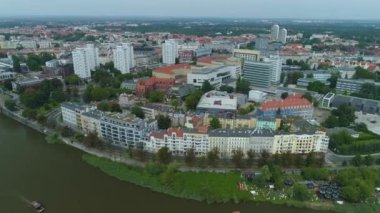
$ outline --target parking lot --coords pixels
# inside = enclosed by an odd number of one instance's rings
[[[377,134],[380,134],[380,116],[378,115],[371,114],[367,114],[360,112],[356,112],[355,114],[357,118],[356,118],[355,122],[358,123],[365,123],[370,131],[371,131]]]

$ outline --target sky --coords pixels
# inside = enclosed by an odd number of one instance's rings
[[[46,15],[67,16],[129,16],[192,17],[217,17],[256,18],[278,18],[313,19],[380,19],[380,0],[271,0],[1,0],[0,16],[42,16]]]

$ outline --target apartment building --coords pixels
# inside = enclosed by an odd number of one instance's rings
[[[207,129],[201,128],[195,130],[191,130],[187,129],[185,130],[181,128],[170,128],[165,131],[156,131],[151,133],[148,140],[145,143],[145,147],[149,152],[156,153],[160,148],[167,147],[171,151],[173,155],[180,156],[184,156],[187,150],[193,149],[197,157],[198,156],[203,156],[207,154],[208,150],[208,138]]]

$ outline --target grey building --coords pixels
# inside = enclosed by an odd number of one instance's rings
[[[360,91],[362,86],[365,83],[362,81],[356,80],[342,79],[338,79],[337,83],[336,88],[337,93],[343,94],[347,94],[356,93]]]
[[[245,61],[244,64],[243,73],[244,79],[248,80],[251,84],[251,86],[264,88],[268,88],[271,86],[271,82],[273,69],[272,63],[257,62]]]
[[[268,48],[269,43],[269,39],[267,35],[258,35],[258,37],[256,39],[255,45],[255,49],[260,50],[267,50]]]
[[[346,104],[347,104],[354,107],[356,111],[360,111],[364,113],[375,114],[380,114],[380,101],[367,99],[349,96],[337,95],[332,102],[332,107],[337,108],[341,105]]]
[[[131,147],[133,148],[139,145],[142,141],[147,135],[150,131],[157,130],[157,121],[153,121],[147,122],[130,114],[113,114],[111,113],[101,118],[100,123],[102,138],[107,141],[113,144],[118,146]]]

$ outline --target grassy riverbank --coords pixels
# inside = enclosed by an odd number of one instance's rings
[[[177,172],[172,175],[168,172],[162,172],[163,169],[156,165],[147,166],[145,169],[134,167],[132,167],[106,159],[97,157],[92,155],[85,154],[82,158],[83,160],[93,166],[98,168],[107,174],[123,181],[127,181],[143,187],[145,187],[157,192],[161,192],[167,194],[177,197],[209,202],[209,203],[218,202],[218,203],[231,201],[236,202],[249,200],[251,196],[248,191],[242,191],[238,189],[237,184],[240,180],[240,174],[231,172],[223,174],[204,172]]]
[[[306,208],[339,212],[362,213],[376,213],[380,206],[377,204],[369,204],[365,203],[359,204],[345,204],[340,206],[331,202],[311,201],[305,202],[297,201],[291,198],[282,199],[278,199],[278,193],[261,188],[261,196],[253,197],[248,190],[239,190],[236,183],[243,182],[238,172],[221,173],[201,172],[178,172],[169,168],[171,167],[160,166],[156,164],[149,164],[144,168],[134,167],[119,163],[103,158],[98,157],[88,154],[83,154],[82,159],[89,164],[99,169],[105,173],[120,180],[129,182],[152,190],[153,191],[170,195],[175,197],[195,200],[200,201],[205,201],[209,203],[242,202],[264,202],[276,205],[284,205],[302,208]]]

